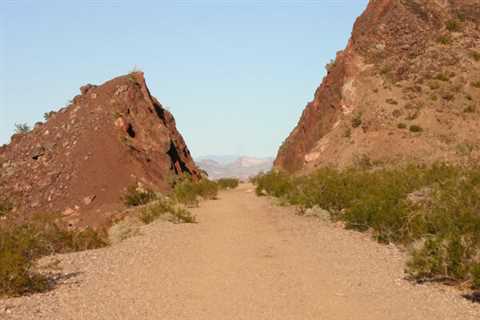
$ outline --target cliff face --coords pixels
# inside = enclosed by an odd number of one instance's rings
[[[477,0],[371,0],[366,10],[355,23],[351,37],[345,50],[338,53],[335,61],[328,66],[328,72],[320,87],[316,90],[313,101],[307,105],[298,124],[281,147],[275,161],[275,167],[291,172],[305,172],[320,166],[333,166],[344,167],[361,163],[384,165],[409,161],[432,162],[437,160],[456,162],[474,161],[480,157],[480,136],[478,132],[480,120],[480,4]]]
[[[149,93],[142,72],[136,72],[109,81],[100,86],[86,85],[81,88],[81,95],[76,96],[68,106],[57,112],[50,113],[46,122],[37,124],[31,132],[14,135],[10,144],[0,148],[0,197],[13,203],[15,212],[26,215],[38,212],[63,212],[65,216],[73,215],[73,223],[94,225],[102,221],[106,212],[122,207],[122,196],[128,186],[139,184],[161,191],[167,191],[175,177],[188,174],[196,178],[200,177],[199,172],[182,137],[176,128],[174,117]]]

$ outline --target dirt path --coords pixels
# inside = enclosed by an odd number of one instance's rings
[[[160,221],[144,228],[141,235],[104,249],[61,256],[63,271],[68,277],[63,284],[51,292],[22,298],[0,301],[0,319],[209,319],[302,319],[340,320],[345,319],[416,319],[427,320],[480,319],[480,305],[467,302],[455,289],[442,286],[415,286],[403,279],[404,255],[394,248],[377,244],[363,234],[347,231],[317,219],[295,216],[290,209],[271,206],[268,199],[255,197],[250,185],[242,185],[239,189],[220,194],[220,200],[206,202],[194,211],[200,223],[176,225]]]

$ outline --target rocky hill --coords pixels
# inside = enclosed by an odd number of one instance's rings
[[[430,162],[439,161],[462,162],[477,161],[480,157],[480,104],[480,2],[476,0],[371,0],[366,10],[356,21],[348,44],[327,67],[328,72],[320,87],[316,90],[313,101],[307,105],[296,127],[280,148],[274,165],[290,172],[307,171],[319,166],[331,165],[341,167],[359,164],[366,165],[387,165],[402,162]]]
[[[12,136],[11,143],[0,148],[0,200],[13,203],[13,211],[25,216],[38,212],[61,212],[73,225],[101,225],[108,217],[108,212],[122,206],[121,198],[128,186],[138,184],[162,191],[167,191],[176,176],[188,174],[199,178],[199,172],[182,137],[176,128],[173,116],[151,95],[141,72],[135,72],[111,80],[99,86],[89,84],[80,88],[81,94],[76,96],[67,107],[48,114],[46,123],[37,123],[32,131]]]
[[[210,178],[215,179],[231,177],[238,178],[242,180],[246,180],[251,177],[263,171],[267,171],[271,169],[273,162],[273,158],[261,158],[241,156],[235,159],[228,161],[220,161],[214,159],[222,159],[222,157],[217,157],[213,156],[210,158],[203,158],[197,162],[199,167],[207,172]]]

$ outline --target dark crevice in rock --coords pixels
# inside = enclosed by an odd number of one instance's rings
[[[171,160],[172,168],[175,172],[177,174],[186,173],[191,174],[191,172],[186,165],[182,160],[178,153],[178,151],[173,141],[171,141],[169,150],[167,153],[169,156]]]

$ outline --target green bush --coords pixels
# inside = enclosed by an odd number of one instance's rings
[[[173,192],[175,199],[181,203],[191,206],[195,206],[198,205],[198,197],[209,200],[216,199],[219,189],[219,185],[215,182],[211,181],[207,179],[203,179],[199,181],[194,181],[190,179],[184,179],[176,183]]]
[[[256,194],[260,196],[267,194],[277,197],[282,197],[289,192],[292,186],[290,177],[284,173],[280,171],[272,171],[268,173],[263,173],[256,176],[254,180],[256,185]]]
[[[178,207],[172,213],[171,211],[172,217],[171,221],[175,223],[196,223],[196,217],[192,215],[190,211],[189,211],[184,208]]]
[[[207,179],[203,179],[194,184],[197,194],[204,199],[209,200],[216,199],[218,194],[219,189],[219,185],[213,181],[211,181]]]
[[[218,185],[219,188],[223,190],[226,189],[234,189],[238,187],[239,183],[239,179],[233,178],[221,178],[216,181]]]
[[[368,170],[357,168],[342,170],[323,168],[308,176],[297,177],[278,172],[271,172],[256,177],[257,194],[262,195],[266,194],[281,198],[284,202],[304,208],[319,207],[329,211],[332,219],[344,221],[347,228],[362,231],[371,230],[374,238],[381,242],[387,243],[391,242],[406,245],[417,244],[411,253],[406,272],[419,281],[428,281],[437,280],[455,282],[469,281],[478,288],[480,272],[480,168],[464,168],[441,164],[430,166],[413,165],[396,168]]]
[[[196,221],[195,217],[187,210],[179,206],[173,201],[166,199],[162,199],[154,202],[142,208],[140,216],[140,220],[145,224],[149,224],[163,216],[168,215],[168,220],[175,223],[195,223]]]
[[[123,197],[124,204],[130,207],[144,205],[156,199],[156,195],[152,190],[148,189],[144,189],[137,186],[128,186],[127,191]]]
[[[47,276],[38,273],[34,271],[35,260],[42,256],[57,253],[62,253],[92,249],[107,246],[106,236],[92,229],[69,231],[61,228],[56,222],[56,215],[45,214],[36,216],[28,223],[21,225],[0,227],[0,295],[13,296],[34,292],[47,290],[50,282]]]

